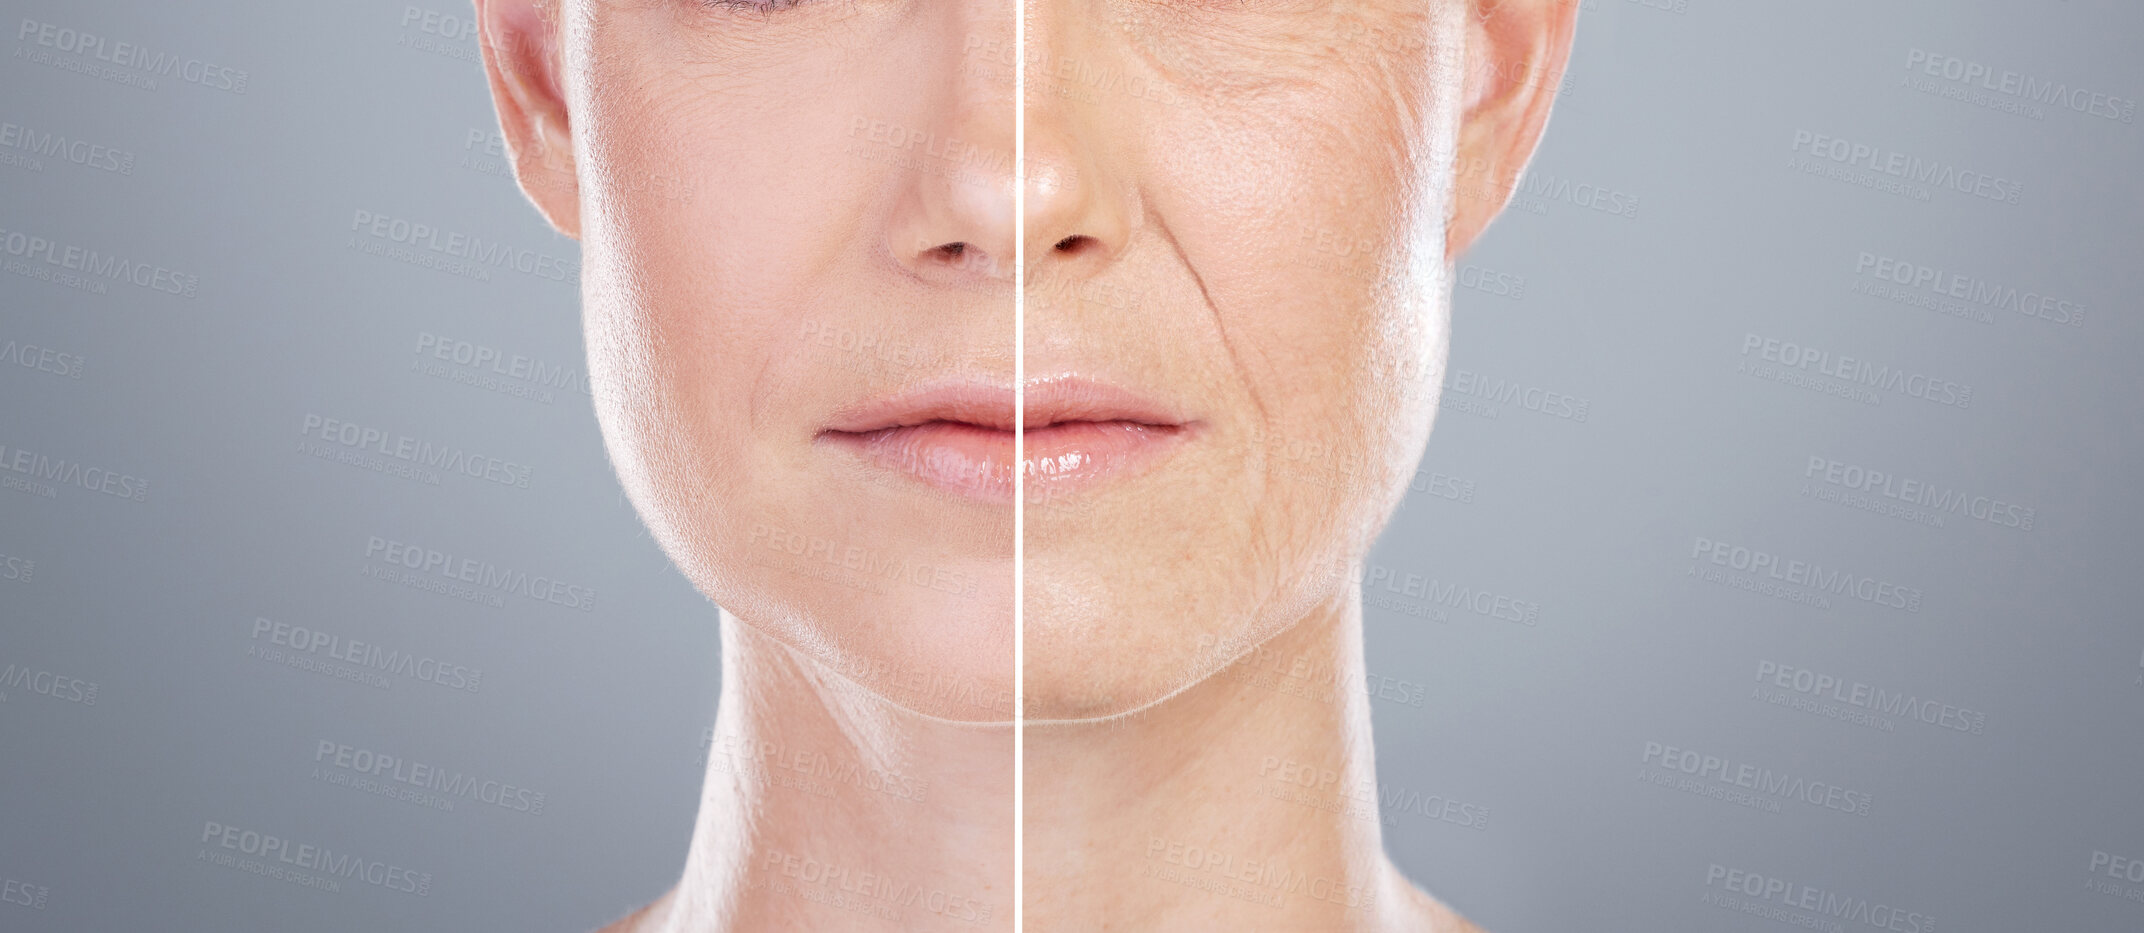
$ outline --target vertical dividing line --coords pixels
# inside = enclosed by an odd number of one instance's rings
[[[1025,0],[1015,0],[1015,123],[1014,222],[1015,398],[1015,451],[1013,572],[1014,716],[1014,801],[1012,908],[1014,933],[1024,930],[1024,531],[1025,507],[1024,409],[1025,213],[1024,206],[1025,182]]]

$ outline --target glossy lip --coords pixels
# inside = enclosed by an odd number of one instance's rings
[[[1023,421],[1025,432],[1022,468],[1029,501],[1043,501],[1131,473],[1156,461],[1197,434],[1201,423],[1162,403],[1119,386],[1076,375],[1067,374],[1029,379],[1026,388]]]
[[[877,468],[908,474],[934,487],[985,502],[1005,504],[1013,496],[1015,394],[1010,387],[979,382],[939,382],[877,398],[836,413],[815,440],[846,448]],[[1193,434],[1197,424],[1158,402],[1124,388],[1081,376],[1061,375],[1029,379],[1018,424],[1025,434],[1025,453],[1019,465],[1030,493],[1056,494],[1126,473],[1153,460]]]

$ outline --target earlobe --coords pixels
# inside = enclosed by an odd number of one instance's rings
[[[1579,0],[1476,0],[1465,36],[1468,73],[1464,91],[1446,241],[1447,263],[1465,252],[1504,208],[1536,149],[1563,80],[1575,28]]]
[[[558,44],[557,0],[474,0],[481,36],[483,59],[502,132],[521,189],[548,222],[566,236],[579,238],[578,176],[562,68],[563,51]]]

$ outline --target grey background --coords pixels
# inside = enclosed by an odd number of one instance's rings
[[[1772,930],[1795,922],[1718,907],[1710,866],[1733,867],[1932,917],[1937,931],[2144,928],[2144,901],[2087,887],[2093,852],[2144,858],[2144,620],[2139,620],[2137,282],[2144,249],[2144,140],[2137,125],[2052,108],[2022,116],[1902,86],[1910,51],[1925,49],[2133,100],[2144,95],[2144,12],[2127,3],[1755,3],[1588,0],[1569,80],[1528,182],[1464,265],[1495,286],[1458,289],[1452,376],[1585,399],[1584,422],[1451,390],[1413,494],[1372,560],[1423,595],[1372,589],[1368,636],[1375,709],[1387,844],[1403,867],[1490,930]],[[148,481],[138,500],[0,470],[0,607],[0,878],[38,903],[0,902],[0,929],[590,929],[667,887],[684,850],[716,688],[713,612],[650,543],[611,477],[582,384],[576,291],[567,283],[497,267],[483,280],[364,252],[357,211],[405,219],[563,259],[577,255],[529,210],[481,139],[494,125],[470,38],[404,21],[407,4],[5,2],[0,122],[131,153],[125,173],[0,145],[0,229],[199,276],[192,298],[107,279],[50,282],[35,259],[0,253],[0,348],[49,347],[54,373],[0,359],[0,445]],[[425,896],[362,883],[318,891],[199,860],[211,820],[432,874]],[[1881,391],[1875,405],[1737,372],[1750,333],[1971,385],[1962,409]],[[2014,205],[1938,187],[1923,201],[1808,174],[1790,165],[1802,129],[2017,180]],[[1856,292],[1863,250],[2083,304],[2076,327],[1996,309],[1979,321]],[[497,607],[368,577],[375,536],[595,589],[586,612],[506,593]],[[1984,713],[1979,735],[1892,716],[1873,728],[1751,698],[1760,662],[1788,665]],[[2030,532],[1948,514],[1941,528],[1821,501],[1816,456],[2034,509]],[[527,489],[451,473],[433,483],[315,457],[299,447],[309,414],[527,467]],[[536,814],[457,796],[446,810],[332,784],[319,743],[346,744],[545,794]],[[1704,537],[1920,589],[1916,613],[1832,595],[1828,609],[1733,587],[1759,578],[1690,557]],[[1640,780],[1678,776],[1646,759],[1653,742],[1867,793],[1865,817],[1759,792],[1757,808]],[[473,692],[392,674],[358,681],[276,660],[263,618],[482,671]],[[27,18],[246,73],[244,93],[166,77],[147,88],[75,70],[95,62],[17,36]],[[542,362],[545,380],[483,374],[417,352],[424,335]],[[1530,626],[1437,601],[1460,586],[1539,606]],[[467,20],[464,5],[444,1],[417,8]],[[1588,209],[1600,190],[1635,213]]]
[[[1523,298],[1457,289],[1452,367],[1589,400],[1584,423],[1501,403],[1492,418],[1444,404],[1422,470],[1471,482],[1471,501],[1413,495],[1372,558],[1392,568],[1539,604],[1533,627],[1452,608],[1441,623],[1371,606],[1367,639],[1372,673],[1422,684],[1423,706],[1375,702],[1380,782],[1489,809],[1479,830],[1388,808],[1387,844],[1402,866],[1490,930],[1707,930],[1876,929],[1862,920],[1797,909],[1778,919],[1703,903],[1714,864],[1931,916],[1942,930],[2144,930],[2144,902],[2087,888],[2091,855],[2144,852],[2144,621],[2139,612],[2139,276],[2144,274],[2144,127],[2059,109],[2035,119],[1902,87],[1912,49],[1929,50],[2131,99],[2144,92],[2144,8],[2124,3],[1689,3],[1681,13],[1629,0],[1588,0],[1567,86],[1520,199],[1465,262],[1525,278]],[[1925,202],[1805,174],[1789,165],[1800,128],[2018,180],[2015,205],[1939,188]],[[1968,408],[1883,393],[1874,405],[1738,373],[1751,332],[1971,385]],[[2075,327],[1996,309],[1980,321],[1855,293],[1864,249],[2086,305]],[[1814,456],[2034,508],[2030,532],[1949,513],[1942,528],[1846,507],[1804,493]],[[1890,716],[1892,732],[1752,699],[1760,663],[1770,661],[1985,713],[1980,735]],[[1704,537],[1922,589],[1918,613],[1836,597],[1823,609],[1690,576],[1697,568],[1757,580],[1691,556]],[[1866,817],[1782,799],[1777,813],[1640,781],[1667,773],[1644,759],[1650,741],[1842,786],[1870,797]],[[1623,217],[1554,197],[1553,177],[1636,195],[1637,213]]]

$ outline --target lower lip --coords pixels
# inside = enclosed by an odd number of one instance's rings
[[[1013,494],[1014,432],[961,423],[940,421],[860,433],[830,432],[821,437],[852,450],[869,463],[886,470],[908,474],[936,488],[984,502],[1009,503]],[[1064,422],[1026,431],[1022,469],[1029,489],[1056,493],[1127,472],[1157,456],[1183,438],[1185,426],[1111,422]]]
[[[1124,475],[1150,462],[1181,442],[1189,430],[1185,425],[1156,425],[1122,421],[1064,422],[1026,431],[1023,467],[1029,499],[1063,493],[1112,477]]]
[[[821,437],[857,452],[866,462],[885,470],[908,474],[929,485],[973,499],[989,502],[1009,502],[1013,492],[1012,457],[1014,432],[955,422],[938,421],[866,432],[829,432]]]

